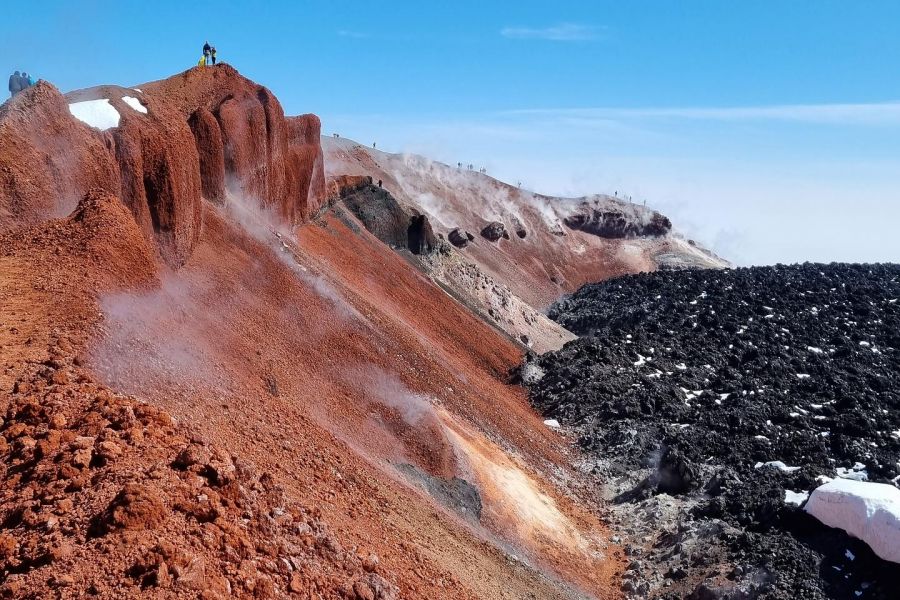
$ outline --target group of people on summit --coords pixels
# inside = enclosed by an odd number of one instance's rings
[[[31,86],[35,85],[35,80],[25,72],[20,73],[19,71],[15,71],[9,78],[9,87],[8,87],[11,97]]]
[[[217,52],[215,47],[210,45],[208,41],[206,41],[202,49],[203,53],[198,63],[199,66],[215,65],[217,60]]]

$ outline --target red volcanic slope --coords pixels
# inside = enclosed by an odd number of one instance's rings
[[[38,85],[0,108],[0,215],[0,524],[0,595],[28,598],[59,596],[215,598],[526,598],[617,597],[622,554],[609,540],[565,444],[530,408],[521,389],[503,381],[521,357],[518,348],[455,301],[346,215],[318,214],[326,195],[316,117],[285,118],[272,95],[225,65],[141,86],[141,92],[108,86],[64,97],[47,83]],[[106,97],[122,116],[119,127],[99,132],[70,117],[67,102]],[[480,510],[454,499],[453,490],[477,490]],[[123,94],[139,97],[146,115],[122,103]],[[54,131],[53,144],[33,131]]]

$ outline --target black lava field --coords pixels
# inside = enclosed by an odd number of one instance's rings
[[[900,566],[878,559],[862,542],[823,525],[785,499],[817,488],[819,476],[843,476],[896,485],[900,478],[900,265],[807,264],[742,269],[665,271],[628,276],[586,286],[552,306],[549,316],[581,337],[560,350],[530,360],[522,371],[534,405],[545,415],[577,434],[579,446],[597,460],[592,468],[600,481],[630,481],[615,497],[616,506],[630,506],[665,493],[684,502],[683,522],[671,532],[660,531],[654,552],[642,553],[668,581],[648,592],[659,597],[730,598],[900,598]],[[772,460],[797,469],[780,469],[764,465]],[[691,586],[674,593],[678,581]],[[685,543],[691,535],[702,543]]]

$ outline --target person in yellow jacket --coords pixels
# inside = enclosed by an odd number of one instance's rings
[[[202,67],[206,66],[206,56],[204,55],[203,57],[202,55],[198,62],[198,66]]]

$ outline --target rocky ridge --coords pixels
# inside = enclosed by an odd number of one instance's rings
[[[265,207],[289,224],[299,224],[317,210],[326,197],[319,119],[311,114],[287,119],[272,92],[244,78],[233,68],[225,64],[206,69],[195,68],[167,79],[133,88],[102,86],[64,95],[44,81],[0,106],[0,228],[7,229],[69,214],[86,191],[99,188],[119,197],[131,211],[142,231],[169,265],[179,267],[188,259],[201,231],[201,198],[221,203],[229,192]],[[70,105],[106,100],[119,116],[117,126],[102,130],[80,121],[70,111]]]

